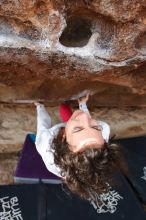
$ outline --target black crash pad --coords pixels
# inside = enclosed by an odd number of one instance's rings
[[[117,187],[112,188],[108,194],[103,194],[101,198],[101,205],[95,207],[94,203],[88,201],[84,201],[70,193],[68,194],[64,189],[63,185],[59,184],[36,184],[22,185],[0,186],[0,220],[52,220],[76,220],[80,219],[89,220],[93,220],[97,219],[104,220],[130,220],[128,219],[137,220],[145,220],[146,216],[142,207],[129,185],[124,177],[120,173],[116,178],[120,181]]]
[[[102,204],[98,207],[88,201],[84,201],[75,196],[71,195],[69,196],[63,191],[61,186],[57,185],[47,185],[48,192],[47,201],[47,220],[69,220],[67,219],[74,220],[82,219],[87,220],[98,220],[96,219],[105,220],[145,220],[146,216],[142,207],[126,180],[121,174],[116,177],[118,180],[118,186],[112,188],[110,193],[102,195]]]
[[[43,184],[37,185],[33,184],[31,185],[12,185],[0,186],[0,220],[45,220],[46,218],[46,199],[45,195],[46,189]]]
[[[128,165],[128,176],[127,176],[130,182],[134,188],[137,192],[140,197],[143,201],[144,202],[146,202],[146,136],[143,136],[139,137],[130,138],[120,139],[116,141],[121,144],[123,146],[124,152],[125,157]]]

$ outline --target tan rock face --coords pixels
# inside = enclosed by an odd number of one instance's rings
[[[112,127],[112,133],[116,133],[118,137],[133,136],[145,134],[146,126],[145,122],[146,112],[146,37],[146,0],[141,1],[137,0],[130,1],[130,0],[117,1],[113,0],[56,0],[16,0],[12,1],[8,0],[4,0],[0,2],[0,153],[10,153],[19,151],[21,149],[26,133],[31,132],[36,130],[35,108],[28,104],[33,100],[41,100],[45,102],[55,122],[59,121],[59,117],[56,109],[60,102],[78,95],[87,89],[95,92],[89,101],[89,106],[96,117],[100,117],[110,123]]]
[[[14,174],[16,169],[18,158],[17,156],[11,155],[0,155],[0,185],[9,184],[13,184],[14,180]]]

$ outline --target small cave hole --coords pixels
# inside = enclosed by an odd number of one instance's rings
[[[78,17],[73,17],[67,20],[67,26],[63,32],[59,40],[61,44],[67,47],[82,47],[86,45],[92,34],[91,29],[90,31],[91,26],[91,22],[88,20],[84,18]]]

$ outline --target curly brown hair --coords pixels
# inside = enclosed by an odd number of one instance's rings
[[[105,142],[103,146],[99,149],[95,148],[87,148],[85,151],[76,153],[72,152],[69,148],[69,146],[65,139],[62,139],[62,131],[61,129],[58,135],[53,141],[54,155],[54,162],[61,170],[61,174],[64,178],[64,182],[71,191],[72,192],[78,195],[82,198],[89,200],[92,191],[92,193],[96,192],[98,195],[102,193],[106,193],[109,189],[109,188],[114,182],[113,177],[121,166],[121,160],[122,156],[121,152],[121,148],[119,145],[112,143],[107,143]]]

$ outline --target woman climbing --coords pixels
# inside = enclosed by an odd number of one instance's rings
[[[105,122],[93,119],[89,112],[86,104],[89,98],[90,93],[88,92],[86,96],[79,99],[78,98],[79,110],[72,112],[70,105],[67,103],[60,104],[60,116],[63,122],[51,127],[51,119],[49,115],[46,111],[44,105],[35,102],[37,109],[37,124],[36,147],[46,166],[49,171],[62,178],[63,181],[73,193],[78,194],[81,198],[88,199],[96,192],[98,194],[109,191],[109,186],[112,182],[112,178],[120,165],[120,148],[115,144],[111,144],[109,140],[110,130],[110,126]]]

